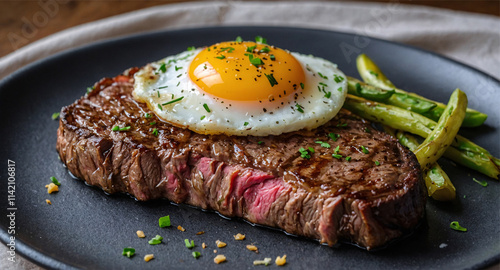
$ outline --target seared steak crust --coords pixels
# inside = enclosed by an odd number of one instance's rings
[[[201,135],[166,123],[156,117],[144,104],[136,102],[131,95],[133,88],[132,70],[126,75],[102,79],[91,93],[62,109],[56,147],[60,157],[73,175],[110,193],[123,192],[131,194],[139,200],[166,198],[177,203],[183,203],[217,211],[226,216],[241,217],[251,222],[283,229],[289,233],[314,238],[331,245],[340,240],[352,242],[369,249],[381,246],[415,228],[422,218],[425,210],[426,192],[415,156],[390,136],[371,128],[369,123],[344,110],[327,124],[311,131],[302,131],[267,137],[237,137],[221,135]],[[310,147],[314,149],[309,159],[302,157],[298,150]],[[112,131],[113,126],[130,127],[129,131]],[[322,146],[318,141],[327,142],[331,147]],[[339,134],[338,140],[332,139],[332,134]],[[331,155],[335,153],[342,155],[339,159]]]

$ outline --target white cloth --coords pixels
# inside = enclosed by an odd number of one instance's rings
[[[286,26],[332,30],[347,32],[409,44],[441,54],[477,68],[495,77],[500,79],[500,18],[491,16],[395,3],[383,4],[355,2],[240,2],[227,1],[225,2],[199,2],[158,6],[124,14],[85,24],[62,31],[30,44],[0,59],[0,79],[28,64],[64,50],[85,45],[96,41],[134,34],[160,30],[222,25],[249,25]],[[4,245],[0,245],[0,269],[41,269],[18,256],[18,262],[14,264],[6,260],[7,250]]]

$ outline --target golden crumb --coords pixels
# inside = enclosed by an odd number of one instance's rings
[[[139,238],[145,238],[145,235],[143,231],[140,230],[139,229],[136,233]]]
[[[202,244],[202,248],[205,249],[206,248],[206,244],[203,242]]]
[[[179,225],[177,228],[178,230],[183,232],[186,230],[181,226]]]
[[[226,261],[226,257],[223,255],[218,255],[214,258],[214,262],[218,264],[219,264]]]
[[[153,259],[154,259],[154,254],[148,254],[144,256],[144,260],[147,262],[148,262]]]
[[[51,205],[52,204],[50,200],[48,199],[45,200],[47,204]]]
[[[217,253],[217,249],[216,251],[214,248],[213,253]]]
[[[46,185],[47,190],[49,194],[54,193],[52,192],[57,192],[59,191],[58,186],[53,183],[48,184],[50,185]]]
[[[247,245],[246,248],[251,251],[256,251],[254,252],[258,253],[258,248],[254,245]]]
[[[217,240],[216,243],[217,247],[222,248],[226,246],[227,244],[219,240]]]
[[[275,261],[276,265],[281,266],[285,265],[286,263],[286,254],[281,257],[277,256],[276,260]]]
[[[245,235],[243,234],[238,233],[237,235],[234,235],[235,240],[244,240],[245,239]]]
[[[197,235],[201,235],[205,233],[204,231],[200,231],[195,234]]]

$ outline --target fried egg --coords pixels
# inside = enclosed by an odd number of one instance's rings
[[[133,97],[137,100],[143,102],[163,120],[176,126],[186,128],[201,134],[222,134],[243,136],[250,135],[258,136],[277,135],[302,129],[313,129],[327,122],[336,115],[344,103],[347,93],[347,84],[345,75],[339,70],[335,64],[321,58],[288,51],[261,42],[239,41],[232,41],[219,43],[203,48],[191,48],[179,54],[148,64],[135,74]]]

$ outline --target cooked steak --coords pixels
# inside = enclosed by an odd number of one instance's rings
[[[109,193],[126,192],[143,201],[161,198],[217,211],[225,216],[240,217],[254,223],[281,228],[289,233],[316,239],[331,246],[340,241],[348,241],[370,249],[378,247],[413,230],[424,216],[426,193],[416,157],[390,136],[371,128],[370,123],[344,110],[328,123],[312,131],[301,131],[266,137],[236,137],[221,135],[201,135],[166,123],[156,117],[144,104],[136,102],[131,95],[134,69],[114,78],[106,78],[97,83],[93,91],[62,110],[57,140],[57,149],[62,160],[73,175]],[[123,131],[112,131],[115,126],[131,128]]]

